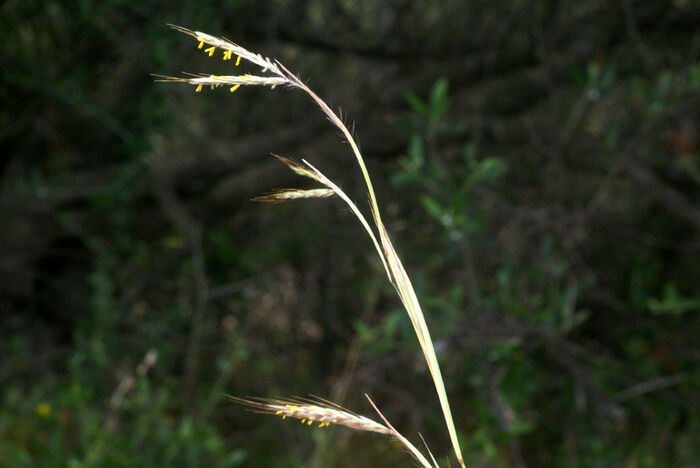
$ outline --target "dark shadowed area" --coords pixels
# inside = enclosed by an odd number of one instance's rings
[[[425,453],[421,433],[441,467],[457,466],[430,376],[409,320],[363,228],[337,197],[256,204],[249,199],[278,188],[314,188],[269,154],[310,161],[344,189],[369,216],[362,176],[348,144],[309,98],[298,90],[244,86],[235,90],[156,82],[152,74],[260,74],[252,64],[223,61],[220,49],[210,56],[192,38],[166,26],[169,22],[227,38],[290,68],[353,127],[375,184],[383,218],[420,298],[442,370],[465,460],[470,467],[620,467],[696,466],[700,456],[700,4],[694,0],[447,0],[323,1],[7,0],[0,5],[0,303],[0,465],[4,467],[360,467],[413,466],[409,453],[382,435],[255,414],[230,401],[226,395],[281,398],[314,394],[379,421],[363,394],[368,393],[390,422]]]

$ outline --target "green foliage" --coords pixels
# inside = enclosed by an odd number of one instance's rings
[[[575,395],[582,383],[577,373],[552,375],[551,360],[566,369],[568,366],[588,366],[566,355],[569,351],[552,351],[560,341],[579,340],[584,351],[591,343],[583,337],[602,319],[581,301],[596,287],[594,276],[578,273],[565,257],[559,238],[545,236],[530,250],[537,251],[537,264],[498,254],[504,265],[488,274],[480,274],[481,256],[459,256],[460,262],[454,262],[456,246],[478,245],[484,254],[491,251],[489,214],[476,194],[488,187],[498,187],[509,174],[505,157],[479,155],[479,146],[474,141],[463,144],[460,151],[436,143],[465,125],[449,121],[444,103],[449,102],[442,90],[448,89],[444,80],[439,80],[424,101],[411,93],[406,99],[414,114],[398,123],[411,134],[405,155],[393,176],[395,186],[410,190],[433,226],[428,236],[432,256],[443,250],[445,259],[422,257],[414,263],[451,269],[460,264],[467,272],[472,262],[479,286],[476,295],[461,276],[453,283],[431,281],[417,289],[429,311],[435,336],[450,336],[457,332],[452,326],[465,316],[495,315],[532,333],[529,344],[522,341],[521,331],[458,357],[464,379],[479,397],[470,400],[466,413],[472,415],[470,437],[462,437],[470,459],[476,463],[502,463],[529,442],[546,440],[550,448],[562,444],[562,451],[540,458],[546,464],[558,464],[557,457],[570,458],[573,450],[578,459],[602,465],[628,463],[650,467],[656,460],[683,456],[674,449],[682,450],[683,443],[661,455],[664,449],[654,447],[651,434],[667,434],[678,421],[671,416],[666,422],[638,433],[639,439],[627,438],[632,423],[640,417],[634,405],[607,409],[617,423],[601,422],[606,416],[589,416],[574,428],[561,429],[563,439],[547,435],[545,417],[567,419],[571,410],[581,404]],[[629,271],[628,303],[639,312],[668,317],[687,316],[698,308],[697,296],[680,293],[678,286],[667,282],[658,296],[650,296],[664,281],[662,271],[666,271],[662,262],[639,251]],[[642,326],[615,325],[625,335],[620,344],[623,355],[620,359],[590,350],[594,367],[588,371],[593,382],[600,382],[606,393],[597,397],[615,402],[615,374],[633,362],[634,374],[643,379],[658,379],[663,370],[657,364],[659,345],[652,342],[654,333]],[[585,93],[595,92],[595,99],[611,92],[617,80],[614,66],[590,62],[584,78],[578,81]],[[656,113],[669,104],[671,78],[662,72],[654,86],[647,89],[649,112]],[[392,317],[362,336],[389,347],[395,334]],[[654,410],[674,412],[673,405],[654,398]],[[434,269],[418,278],[443,278],[445,275]],[[670,386],[686,380],[684,373],[669,377]],[[682,441],[694,431],[690,428],[679,430]],[[562,352],[561,359],[547,354]],[[571,447],[569,440],[580,441]]]
[[[441,78],[433,85],[428,98],[425,102],[413,94],[407,92],[406,100],[418,115],[402,122],[402,127],[411,133],[407,153],[400,161],[401,169],[393,175],[392,180],[397,187],[421,191],[420,203],[428,214],[441,225],[448,241],[456,241],[463,237],[468,237],[481,231],[486,220],[485,213],[475,210],[471,198],[473,191],[476,187],[493,183],[504,170],[504,159],[493,156],[478,158],[477,153],[477,145],[472,142],[464,143],[460,159],[449,161],[449,172],[446,163],[434,150],[435,140],[462,127],[462,125],[448,124],[443,118],[450,105],[447,80]]]

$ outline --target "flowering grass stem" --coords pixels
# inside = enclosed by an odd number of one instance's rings
[[[198,40],[198,48],[213,57],[218,49],[223,50],[223,61],[231,60],[236,55],[236,67],[242,59],[260,67],[265,75],[235,75],[227,76],[205,75],[187,75],[183,77],[157,76],[159,81],[188,83],[195,86],[195,91],[200,92],[204,86],[216,87],[229,85],[231,93],[241,86],[268,86],[272,88],[281,85],[302,90],[313,100],[340,131],[349,144],[361,170],[366,186],[374,228],[370,224],[356,205],[338,186],[315,167],[305,160],[302,164],[287,158],[273,155],[299,175],[310,178],[321,184],[324,188],[308,189],[286,189],[255,197],[254,201],[271,201],[276,202],[294,199],[328,197],[336,194],[348,205],[370,237],[383,265],[390,282],[396,291],[408,315],[431,373],[455,455],[460,465],[465,467],[443,379],[427,324],[416,294],[409,277],[391,241],[382,219],[372,182],[363,157],[351,132],[343,122],[321,98],[277,60],[273,60],[254,53],[226,39],[174,25],[169,26]],[[401,442],[422,465],[428,467],[437,467],[434,457],[432,466],[427,460],[413,445],[391,426],[371,400],[370,402],[385,423],[385,426],[324,401],[247,399],[234,398],[234,400],[261,412],[296,418],[309,425],[317,421],[321,427],[334,424],[391,435]]]

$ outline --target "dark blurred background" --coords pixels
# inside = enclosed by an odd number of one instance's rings
[[[273,188],[309,186],[268,154],[310,159],[366,207],[360,173],[347,146],[305,94],[283,89],[195,90],[189,85],[155,83],[151,73],[244,73],[258,70],[204,55],[193,39],[166,27],[169,22],[226,37],[284,63],[353,124],[375,182],[387,226],[414,281],[436,343],[466,460],[472,467],[547,466],[697,466],[700,431],[700,314],[700,4],[694,0],[305,1],[9,0],[0,5],[2,40],[0,66],[0,465],[9,467],[306,466],[320,467],[409,466],[411,458],[385,439],[336,427],[320,429],[249,413],[224,395],[277,397],[316,394],[375,418],[362,394],[369,393],[393,424],[417,444],[421,432],[444,467],[451,450],[433,388],[409,322],[362,228],[338,200],[310,200],[264,206],[248,199]]]

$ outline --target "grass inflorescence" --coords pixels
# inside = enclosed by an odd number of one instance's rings
[[[254,201],[277,202],[296,199],[337,196],[350,208],[368,234],[382,263],[388,278],[398,295],[409,317],[432,377],[456,458],[461,466],[465,467],[442,376],[425,318],[410,279],[391,241],[382,219],[371,179],[358,145],[351,132],[340,117],[317,95],[305,84],[278,61],[256,54],[229,40],[170,24],[176,30],[193,37],[198,43],[198,48],[211,57],[221,50],[223,61],[233,60],[236,56],[235,66],[244,60],[260,67],[262,75],[235,75],[225,76],[200,74],[175,77],[158,75],[159,81],[186,83],[195,86],[195,91],[199,92],[206,86],[213,88],[227,85],[232,93],[242,86],[283,86],[302,90],[318,105],[332,123],[339,129],[350,146],[362,173],[370,204],[373,226],[342,189],[308,161],[297,162],[280,156],[273,155],[297,174],[314,180],[323,186],[315,189],[284,189],[255,197]],[[235,401],[263,413],[275,414],[285,418],[295,418],[310,426],[316,423],[322,427],[334,424],[361,430],[389,435],[400,441],[423,467],[438,467],[433,457],[430,463],[422,453],[392,426],[370,399],[370,402],[385,424],[380,424],[368,418],[358,415],[325,400],[311,399],[293,399],[283,400],[252,398],[243,399],[232,397]]]

